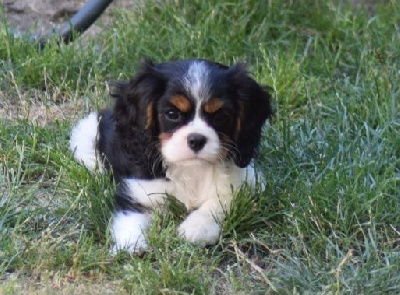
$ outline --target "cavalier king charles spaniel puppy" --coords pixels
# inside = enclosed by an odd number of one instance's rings
[[[118,184],[111,228],[114,253],[122,249],[132,253],[147,249],[146,233],[151,224],[155,210],[161,210],[168,194],[173,196],[187,207],[190,213],[179,226],[177,232],[189,242],[203,246],[216,243],[221,231],[221,225],[236,190],[245,182],[255,186],[256,178],[252,161],[260,142],[263,124],[273,113],[269,93],[250,77],[242,64],[229,67],[218,63],[200,59],[192,59],[161,63],[145,62],[141,70],[129,82],[115,82],[111,95],[115,98],[114,108],[92,113],[74,125],[70,139],[70,148],[75,158],[91,170],[111,169]]]

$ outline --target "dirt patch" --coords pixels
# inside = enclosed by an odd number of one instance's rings
[[[40,126],[44,126],[52,122],[59,120],[71,119],[81,112],[83,108],[83,102],[76,102],[76,101],[56,103],[46,98],[46,94],[44,91],[34,90],[27,91],[23,93],[15,94],[16,98],[11,99],[7,99],[8,94],[0,90],[0,119],[10,120],[25,119]]]
[[[58,0],[3,0],[7,19],[11,27],[22,32],[28,32],[41,34],[52,30],[53,29],[58,28],[72,16],[82,8],[87,1],[79,0],[60,1]],[[121,0],[117,1],[113,1],[96,23],[89,28],[85,35],[95,35],[100,29],[99,23],[107,24],[111,22],[112,15],[116,8],[121,8],[130,9],[137,6],[140,0]]]
[[[3,0],[3,4],[5,9],[7,20],[11,28],[21,32],[27,33],[44,34],[54,29],[60,28],[66,21],[82,8],[86,1],[80,0],[61,1],[57,0]],[[28,91],[24,93],[11,94],[0,90],[0,118],[8,120],[23,119],[33,122],[42,126],[54,121],[59,120],[70,119],[82,111],[83,106],[76,102],[54,102],[50,99],[46,99],[47,93],[37,90]],[[137,0],[119,0],[112,3],[103,14],[84,34],[83,38],[89,38],[101,31],[104,24],[110,24],[115,10],[119,8],[132,9],[143,1]],[[13,94],[12,98],[6,98]]]

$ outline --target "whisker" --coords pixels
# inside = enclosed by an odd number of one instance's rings
[[[221,143],[221,149],[226,152],[227,152],[228,157],[229,157],[234,160],[236,160],[236,158],[239,154],[239,151],[235,143],[231,140],[226,140],[222,142]]]
[[[153,137],[153,144],[149,145],[146,150],[145,152],[146,152],[148,156],[149,162],[151,165],[150,169],[152,174],[155,175],[157,174],[158,167],[161,162],[162,164],[162,156],[160,152],[160,145],[157,141],[158,139],[157,137]]]

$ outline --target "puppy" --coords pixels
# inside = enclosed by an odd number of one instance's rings
[[[201,59],[191,59],[156,64],[150,61],[145,62],[141,70],[129,82],[117,82],[111,95],[115,98],[114,108],[90,114],[75,125],[70,138],[70,148],[74,153],[75,158],[91,170],[98,169],[112,169],[114,177],[119,184],[116,194],[116,205],[112,220],[111,232],[114,244],[112,252],[124,249],[130,252],[139,252],[147,248],[146,233],[151,223],[154,210],[161,210],[167,195],[172,195],[186,206],[190,213],[177,229],[178,233],[190,242],[203,246],[216,243],[221,231],[220,225],[237,189],[245,182],[254,185],[256,180],[252,162],[261,139],[262,126],[273,113],[269,93],[249,76],[244,66],[240,64],[231,67]]]

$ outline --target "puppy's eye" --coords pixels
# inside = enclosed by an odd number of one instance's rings
[[[214,114],[213,114],[212,118],[215,123],[225,123],[229,118],[228,114],[227,114],[221,110],[218,111]]]
[[[165,116],[169,121],[176,122],[180,121],[181,117],[181,113],[178,111],[174,109],[170,109],[165,112]]]

